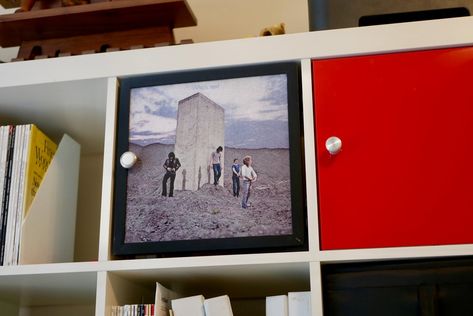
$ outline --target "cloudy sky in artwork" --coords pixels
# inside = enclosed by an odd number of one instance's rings
[[[224,108],[225,112],[225,146],[240,148],[288,148],[288,112],[287,89],[287,78],[285,74],[242,78],[146,87],[132,89],[130,103],[130,142],[141,145],[147,145],[153,143],[174,144],[176,131],[178,103],[179,101],[199,92]]]

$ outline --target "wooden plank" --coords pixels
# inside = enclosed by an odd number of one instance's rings
[[[5,47],[18,46],[24,41],[29,41],[68,37],[110,32],[126,31],[131,29],[164,26],[171,28],[191,26],[196,26],[196,19],[185,0],[120,0],[94,3],[83,5],[55,8],[10,14],[0,16],[0,46]]]
[[[50,57],[56,57],[63,53],[70,53],[73,55],[83,54],[84,51],[93,50],[97,52],[104,52],[109,48],[128,49],[132,46],[141,45],[148,47],[153,47],[156,42],[174,42],[174,38],[171,30],[167,27],[152,27],[154,28],[136,29],[132,29],[128,31],[104,33],[70,37],[66,38],[58,38],[42,40],[25,41],[21,44],[18,57],[26,59],[34,59],[36,55],[46,55]]]

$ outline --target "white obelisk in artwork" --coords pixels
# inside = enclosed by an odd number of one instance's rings
[[[178,102],[177,124],[176,133],[175,151],[176,157],[180,160],[181,166],[176,175],[175,184],[175,190],[190,190],[194,191],[200,189],[204,184],[213,183],[213,170],[210,166],[210,155],[220,146],[224,147],[224,109],[219,105],[201,93],[197,93]],[[224,172],[224,149],[221,159],[221,166],[222,174],[219,181],[219,185],[223,186]]]

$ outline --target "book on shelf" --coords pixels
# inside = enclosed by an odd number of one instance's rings
[[[4,244],[3,265],[13,265],[14,246],[15,230],[17,217],[17,211],[19,196],[19,189],[21,174],[21,168],[23,157],[24,130],[23,126],[16,126],[12,160],[12,169],[11,173],[9,199],[7,207],[7,218]]]
[[[1,231],[1,227],[2,223],[1,214],[3,202],[4,193],[3,192],[5,180],[4,182],[7,164],[7,159],[9,135],[9,126],[0,126],[0,233]]]
[[[286,295],[270,296],[266,297],[266,316],[311,316],[311,291],[304,291],[302,292],[290,292]]]
[[[278,295],[276,296],[270,296],[266,297],[266,316],[287,316],[289,315],[288,306],[288,296],[286,295]]]
[[[233,316],[230,298],[226,295],[205,299],[203,295],[198,295],[187,297],[181,297],[178,293],[167,288],[158,282],[156,282],[155,304],[140,304],[117,306],[112,306],[112,316],[194,316]]]
[[[227,294],[222,296],[220,296],[208,299],[205,299],[204,303],[205,315],[208,316],[233,316],[230,300]]]
[[[205,298],[201,295],[196,295],[194,296],[176,299],[171,302],[173,312],[174,316],[205,316],[204,305]]]
[[[154,305],[152,304],[126,304],[128,305],[118,306],[113,306],[111,315],[114,316],[155,316],[154,311]]]
[[[3,165],[0,172],[5,173],[4,177],[0,177],[3,181],[2,187],[3,191],[2,198],[1,223],[2,221],[0,240],[2,246],[0,256],[0,263],[3,265],[15,265],[19,263],[21,230],[23,221],[58,146],[53,142],[33,124],[28,125],[8,126],[9,133],[7,146],[5,141],[6,127],[2,127],[2,135],[0,161]],[[9,150],[5,154],[4,150]],[[2,158],[6,156],[5,160]]]
[[[167,288],[158,282],[156,282],[155,303],[155,316],[168,316],[171,309],[171,300],[177,299],[181,297],[178,293]]]
[[[233,316],[231,304],[228,295],[224,295],[208,299],[206,299],[201,295],[195,295],[197,296],[186,297],[178,299],[172,300],[172,309],[169,315],[180,316]]]
[[[288,304],[289,316],[311,316],[311,294],[310,290],[305,292],[288,292]]]
[[[4,178],[0,180],[1,181],[3,180],[3,193],[1,209],[0,234],[0,265],[3,265],[4,257],[5,246],[6,230],[8,215],[8,208],[10,196],[10,187],[13,159],[13,151],[15,139],[15,126],[5,126],[8,130],[7,136],[7,141],[4,148],[1,150],[6,152],[5,171]]]

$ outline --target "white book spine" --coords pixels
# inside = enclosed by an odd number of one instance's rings
[[[172,300],[172,309],[175,316],[205,316],[204,305],[205,298],[201,295],[194,296]]]
[[[216,297],[215,298],[207,299],[204,302],[205,315],[208,316],[233,316],[230,300],[227,294],[222,296]]]
[[[311,316],[311,295],[310,291],[305,292],[288,292],[288,302],[289,316]]]
[[[288,296],[286,295],[278,295],[276,296],[272,296],[266,297],[266,316],[287,316],[289,315],[288,306]]]

